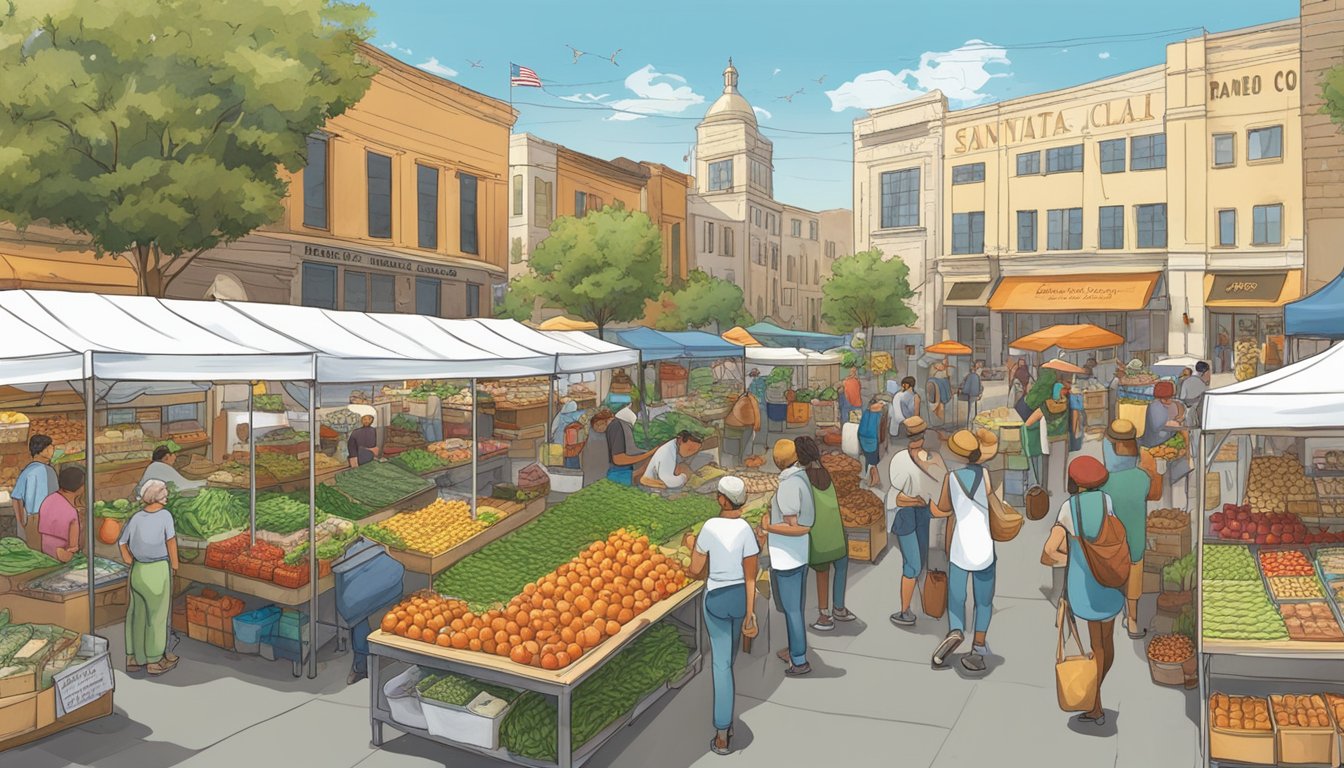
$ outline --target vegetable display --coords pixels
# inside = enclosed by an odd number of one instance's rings
[[[1259,559],[1261,567],[1267,577],[1286,576],[1310,576],[1314,574],[1314,570],[1310,561],[1304,553],[1298,550],[1268,550],[1259,552]]]
[[[646,429],[642,421],[635,424],[632,429],[637,444],[646,449],[660,445],[674,438],[683,430],[703,439],[713,434],[714,429],[694,418],[675,411],[663,414],[651,420]]]
[[[1207,581],[1203,582],[1203,634],[1205,638],[1237,640],[1256,640],[1263,641],[1286,640],[1289,636],[1283,618],[1270,601],[1262,583],[1246,581]]]
[[[437,455],[426,450],[417,448],[397,455],[392,462],[413,473],[419,474],[439,469],[448,466],[448,462]]]
[[[309,505],[284,495],[271,495],[258,500],[256,507],[256,529],[269,531],[282,535],[287,535],[309,527]],[[320,523],[328,516],[319,508],[315,513],[315,523]]]
[[[1255,560],[1251,553],[1249,547],[1232,545],[1203,545],[1203,580],[1208,581],[1259,581],[1259,576]]]
[[[335,478],[336,487],[356,500],[375,508],[384,508],[428,487],[432,484],[413,473],[387,462],[374,462],[339,473]]]
[[[1183,510],[1174,508],[1156,509],[1148,514],[1146,525],[1148,529],[1165,530],[1182,530],[1190,527],[1190,514]]]
[[[11,576],[26,573],[36,569],[54,567],[60,564],[57,560],[39,551],[29,549],[22,540],[12,537],[0,538],[0,575]]]
[[[94,505],[94,516],[118,520],[126,520],[140,508],[127,499],[122,498],[111,501],[96,501]]]
[[[353,521],[358,521],[374,513],[374,509],[353,500],[327,483],[321,483],[316,487],[315,498],[317,507],[329,515]],[[300,489],[286,495],[302,504],[306,507],[309,501],[307,489]]]
[[[511,702],[518,698],[519,693],[512,689],[481,682],[467,677],[451,673],[436,673],[424,677],[417,685],[416,689],[421,698],[435,701],[452,706],[465,707],[481,693],[486,693],[496,698]]]
[[[256,456],[256,464],[259,470],[264,470],[279,481],[288,480],[308,476],[308,467],[306,463],[289,454],[272,452],[259,452]]]
[[[1194,553],[1190,553],[1165,565],[1162,570],[1163,579],[1165,583],[1175,585],[1180,589],[1189,589],[1191,579],[1196,569],[1196,562]]]
[[[271,413],[282,413],[285,409],[282,395],[253,395],[253,409],[258,412]]]
[[[179,535],[202,540],[224,533],[246,527],[248,523],[248,509],[242,495],[225,489],[203,488],[195,496],[182,496],[171,493],[167,508],[173,517],[175,530]]]

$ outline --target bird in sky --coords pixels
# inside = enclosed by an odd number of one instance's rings
[[[618,48],[617,50],[610,55],[609,59],[612,65],[619,66],[619,65],[616,59],[623,49]]]
[[[782,71],[781,68],[774,68],[773,72],[772,73],[772,77],[776,76]]]
[[[787,102],[791,103],[794,97],[798,95],[802,95],[805,91],[801,88],[794,92],[784,96],[777,97],[777,100],[783,100]]]
[[[570,45],[566,44],[566,47],[571,50],[573,58],[571,63],[575,64],[584,56],[589,55],[588,53],[580,50]]]
[[[481,60],[477,60],[465,59],[473,69],[484,68]]]
[[[823,74],[823,75],[818,78],[817,78],[813,81],[819,84],[817,85],[822,85],[825,79],[826,79],[826,75]]]

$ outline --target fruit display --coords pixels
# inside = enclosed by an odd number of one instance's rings
[[[256,464],[259,470],[263,470],[277,480],[284,481],[306,477],[308,473],[308,467],[307,463],[289,454],[272,452],[258,452],[256,456]]]
[[[1269,703],[1266,698],[1250,696],[1231,696],[1221,693],[1213,693],[1209,699],[1210,717],[1210,725],[1217,728],[1244,731],[1259,731],[1268,732],[1273,730],[1269,715]]]
[[[166,507],[172,515],[176,531],[179,535],[202,540],[247,526],[249,518],[246,499],[240,494],[225,489],[205,488],[192,496],[180,496],[173,492]],[[306,504],[304,526],[306,527]]]
[[[718,514],[717,504],[707,497],[699,495],[669,499],[603,480],[585,487],[550,509],[536,520],[475,552],[438,575],[433,583],[437,592],[462,599],[472,606],[488,606],[506,602],[522,592],[525,586],[569,561],[579,551],[595,541],[606,541],[612,532],[623,529],[645,535],[653,542],[665,542],[694,525]]]
[[[251,578],[255,578],[265,581],[273,581],[275,569],[283,564],[285,553],[280,547],[261,540],[252,543],[248,534],[243,533],[231,538],[209,544],[206,549],[206,557],[204,563],[207,567],[233,572]]]
[[[1297,576],[1301,577],[1314,575],[1314,570],[1311,563],[1306,554],[1298,550],[1267,550],[1259,552],[1259,560],[1261,568],[1267,577],[1290,576]]]
[[[778,474],[764,472],[757,470],[746,470],[734,474],[743,481],[748,494],[774,493],[778,488],[779,480]]]
[[[1285,513],[1266,514],[1250,511],[1249,505],[1225,505],[1223,511],[1210,514],[1210,529],[1213,535],[1222,539],[1267,544],[1295,544],[1344,543],[1344,531],[1330,532],[1324,529],[1310,530],[1298,515]]]
[[[1318,694],[1300,695],[1286,694],[1288,695],[1270,695],[1276,725],[1280,728],[1333,728],[1324,697]]]
[[[1312,602],[1308,603],[1289,603],[1281,605],[1279,609],[1282,615],[1290,640],[1316,642],[1323,641],[1344,641],[1344,634],[1334,616],[1332,609],[1325,602]]]
[[[85,423],[83,419],[75,419],[63,416],[33,418],[29,424],[29,434],[44,434],[51,438],[54,445],[69,452],[86,450],[87,445]],[[2,422],[7,425],[14,422]]]
[[[336,487],[355,500],[376,508],[384,508],[411,495],[430,487],[430,483],[417,475],[387,462],[373,462],[340,473],[335,478]]]
[[[309,527],[309,505],[288,496],[276,494],[262,497],[257,501],[255,523],[257,528],[284,536]],[[323,510],[317,508],[315,522],[319,523],[325,520],[327,516]]]
[[[992,430],[1002,428],[1020,427],[1024,421],[1014,408],[1003,406],[980,412],[975,419],[976,426]]]
[[[478,388],[493,398],[496,409],[517,409],[546,404],[551,392],[550,383],[546,377],[534,377],[480,382]]]
[[[1240,581],[1259,582],[1260,578],[1255,559],[1252,555],[1249,547],[1234,545],[1207,545],[1203,545],[1203,570],[1202,577],[1204,581]]]
[[[646,450],[659,446],[675,437],[682,431],[686,431],[702,439],[707,438],[714,433],[714,429],[695,418],[679,412],[673,411],[661,415],[649,421],[647,429],[642,421],[635,424],[632,429],[636,444]]]
[[[1195,649],[1191,639],[1185,635],[1173,633],[1154,636],[1148,645],[1147,652],[1148,658],[1161,663],[1177,664],[1185,661],[1194,655]]]
[[[417,448],[397,455],[391,462],[415,474],[421,474],[446,467],[450,462],[427,450]]]
[[[690,649],[673,626],[660,624],[651,628],[575,688],[572,702],[571,743],[576,749],[587,743],[602,730],[630,711],[645,697],[663,685],[674,681],[683,675],[689,662]],[[537,693],[525,693],[512,707],[500,727],[500,741],[512,754],[554,763],[557,758],[557,710],[553,701]]]
[[[1254,338],[1242,337],[1235,342],[1233,350],[1234,360],[1234,370],[1237,381],[1244,381],[1255,377],[1257,368],[1260,361],[1260,353],[1259,346]]]
[[[1247,501],[1253,512],[1280,513],[1290,511],[1289,504],[1313,502],[1317,500],[1315,485],[1307,476],[1299,459],[1292,455],[1256,456],[1251,461],[1247,486]]]
[[[843,523],[846,527],[865,527],[880,519],[885,518],[885,508],[883,500],[869,490],[857,489],[839,498],[840,511]]]
[[[1324,593],[1318,580],[1313,576],[1280,576],[1268,578],[1271,593],[1276,601],[1314,599],[1319,600],[1324,598]]]
[[[1316,557],[1323,573],[1334,575],[1344,575],[1344,549],[1338,548],[1325,548],[1317,551]]]
[[[7,576],[12,576],[29,572],[36,569],[54,567],[60,564],[57,560],[39,551],[30,549],[22,540],[12,537],[0,538],[0,575]]]
[[[1250,640],[1264,641],[1285,640],[1289,637],[1283,618],[1270,601],[1263,585],[1257,581],[1207,581],[1203,582],[1203,634],[1206,639]]]
[[[403,512],[377,525],[399,537],[405,549],[433,555],[445,552],[487,529],[498,520],[496,516],[478,515],[477,519],[472,520],[470,507],[466,502],[458,500],[448,501],[440,499],[414,512]]]
[[[1190,528],[1190,514],[1182,509],[1168,508],[1155,510],[1149,513],[1147,520],[1147,528],[1151,530],[1181,530]]]

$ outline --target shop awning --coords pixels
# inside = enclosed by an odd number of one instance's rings
[[[1124,339],[1120,335],[1094,325],[1081,324],[1079,325],[1056,325],[1017,339],[1010,344],[1010,349],[1033,352],[1043,352],[1053,347],[1068,351],[1085,351],[1118,346],[1124,343]]]
[[[761,343],[743,328],[740,326],[736,326],[720,335],[723,339],[737,345],[744,346],[761,346]]]
[[[988,305],[993,311],[1032,312],[1085,312],[1089,311],[1112,312],[1137,311],[1147,306],[1155,289],[1161,273],[1154,272],[1137,274],[1100,274],[1033,277],[1017,276],[1003,278],[990,296]]]
[[[786,329],[768,322],[759,322],[745,329],[752,337],[767,345],[782,347],[804,347],[812,349],[829,349],[843,345],[847,342],[844,336]]]
[[[676,359],[682,356],[683,349],[681,345],[668,338],[662,333],[652,329],[641,327],[615,331],[618,342],[626,346],[639,350],[644,362],[653,362],[663,360]]]
[[[1241,430],[1282,430],[1320,428],[1344,428],[1344,345],[1336,345],[1319,354],[1257,377],[1206,392],[1203,407],[1203,426],[1206,431]]]
[[[1270,308],[1282,306],[1301,297],[1301,269],[1272,272],[1230,272],[1206,274],[1204,280],[1207,307],[1246,308]]]
[[[125,257],[106,256],[98,260],[91,252],[67,252],[48,250],[39,255],[20,255],[0,252],[0,289],[63,290],[76,286],[84,290],[115,294],[132,294],[137,292],[138,284],[135,268]]]
[[[579,332],[596,331],[598,327],[595,323],[571,318],[564,316],[557,316],[544,321],[537,326],[538,331],[575,331]]]
[[[982,281],[960,281],[951,283],[948,287],[943,302],[945,306],[960,307],[985,307],[993,282],[986,280]]]
[[[1284,323],[1286,335],[1291,336],[1333,339],[1344,339],[1344,306],[1344,272],[1329,283],[1305,298],[1284,305]]]

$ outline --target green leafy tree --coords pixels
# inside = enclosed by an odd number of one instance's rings
[[[918,318],[905,302],[914,296],[908,281],[908,266],[898,257],[884,259],[880,249],[872,249],[837,259],[833,264],[831,277],[823,284],[822,318],[834,329],[841,331],[861,329],[870,340],[876,327],[912,325]]]
[[[362,97],[376,68],[358,54],[357,45],[367,37],[368,8],[330,0],[159,0],[10,0],[0,23],[0,189],[0,217],[21,228],[43,220],[85,236],[98,257],[128,258],[137,270],[140,292],[160,297],[201,252],[235,240],[280,217],[288,186],[279,169],[300,170],[306,163],[306,137]]]
[[[1321,85],[1321,94],[1323,101],[1322,112],[1329,115],[1337,125],[1344,126],[1344,63],[1329,69],[1322,78]]]
[[[504,296],[504,300],[496,306],[495,313],[497,317],[511,319],[523,322],[531,320],[535,311],[538,293],[537,276],[530,274],[525,274],[510,280]]]
[[[722,279],[713,277],[702,270],[692,270],[680,288],[663,293],[661,300],[664,311],[654,326],[659,330],[677,331],[692,328],[697,329],[716,324],[720,328],[736,325],[750,325],[753,321],[744,309],[744,295],[741,287]]]
[[[549,235],[532,252],[529,265],[535,280],[536,293],[545,303],[597,325],[599,337],[603,337],[605,327],[612,323],[627,322],[643,316],[646,301],[657,297],[663,289],[661,236],[647,215],[608,205],[600,211],[589,212],[583,218],[559,217],[552,224]]]

